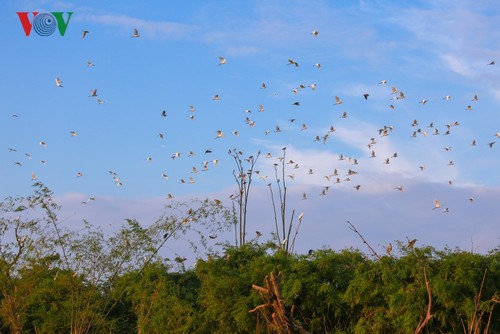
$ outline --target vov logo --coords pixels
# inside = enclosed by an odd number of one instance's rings
[[[24,30],[26,36],[30,36],[31,30],[33,30],[40,36],[49,36],[53,34],[57,28],[61,36],[64,36],[71,17],[74,12],[67,12],[67,18],[65,21],[63,16],[65,12],[54,12],[46,13],[32,12],[32,18],[30,22],[29,16],[29,12],[17,12],[19,19]]]

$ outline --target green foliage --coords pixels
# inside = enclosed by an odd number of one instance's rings
[[[263,303],[263,297],[252,285],[264,287],[266,274],[281,272],[281,298],[295,323],[312,333],[413,333],[427,312],[429,300],[424,270],[427,276],[432,300],[432,318],[423,331],[430,333],[500,333],[500,285],[500,253],[497,248],[486,255],[448,249],[438,251],[431,247],[413,248],[398,242],[394,255],[372,259],[354,248],[337,251],[325,249],[302,255],[280,251],[275,242],[261,244],[253,241],[217,249],[206,238],[235,227],[233,213],[214,200],[198,200],[182,203],[170,203],[157,221],[146,227],[135,220],[128,220],[111,236],[86,221],[78,233],[64,227],[57,217],[58,206],[53,200],[51,191],[40,183],[35,183],[33,196],[9,198],[0,203],[0,333],[260,333],[264,318],[248,311]],[[198,241],[195,251],[199,258],[194,269],[185,270],[180,254],[175,262],[159,256],[159,251],[170,239],[182,237]]]

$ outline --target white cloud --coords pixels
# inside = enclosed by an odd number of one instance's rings
[[[394,10],[388,21],[396,24],[412,33],[416,39],[413,43],[421,46],[421,49],[437,55],[449,69],[462,76],[479,80],[489,70],[486,64],[500,56],[500,50],[497,44],[491,42],[499,39],[500,37],[497,27],[497,21],[495,15],[489,15],[480,4],[472,4],[467,1],[440,1],[426,3],[426,8],[408,7]]]

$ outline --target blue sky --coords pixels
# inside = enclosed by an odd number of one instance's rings
[[[349,220],[380,250],[393,241],[416,237],[420,243],[440,247],[446,245],[485,252],[499,245],[500,139],[494,135],[500,131],[500,64],[486,65],[500,58],[499,11],[494,1],[312,1],[249,1],[236,4],[230,1],[148,2],[126,1],[3,1],[0,6],[4,15],[0,25],[3,44],[0,112],[0,196],[29,195],[33,173],[54,191],[69,224],[77,225],[85,218],[96,224],[121,224],[124,218],[136,218],[146,225],[162,214],[168,193],[180,201],[195,197],[219,198],[230,207],[229,195],[236,191],[232,170],[236,167],[226,151],[235,147],[248,156],[262,152],[256,167],[265,180],[256,177],[250,200],[250,238],[258,229],[268,236],[274,225],[268,185],[273,176],[272,164],[287,146],[287,157],[299,165],[287,164],[289,207],[305,214],[296,249],[364,247],[345,223]],[[65,36],[25,36],[16,11],[73,12]],[[326,142],[313,140],[324,136],[332,125],[335,129]],[[117,187],[109,171],[116,172],[124,186]],[[90,196],[97,198],[90,206],[79,204]],[[386,137],[378,134],[382,127],[393,127]],[[439,199],[444,208],[433,210],[434,199]],[[345,182],[349,168],[359,173]],[[94,88],[104,104],[89,95]],[[325,185],[330,187],[327,196],[319,196]],[[331,176],[337,168],[341,183]],[[63,87],[56,87],[55,78],[63,80]],[[245,121],[246,116],[256,124],[251,128]],[[226,58],[226,64],[219,66],[219,57]],[[130,38],[137,27],[140,37]],[[287,65],[290,58],[301,66]],[[204,161],[208,161],[208,171],[202,171]],[[192,177],[196,183],[180,183]],[[402,90],[406,98],[395,99]],[[335,104],[335,96],[341,98],[342,104]],[[83,40],[82,30],[91,31]],[[224,137],[215,139],[218,129]],[[179,159],[170,157],[180,151]],[[88,59],[96,65],[88,68]],[[309,200],[301,200],[305,191]]]

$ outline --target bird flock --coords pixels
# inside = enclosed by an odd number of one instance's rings
[[[298,177],[297,169],[303,171],[300,177],[309,177],[317,174],[317,170],[311,161],[295,161],[293,156],[286,160],[278,153],[273,153],[268,147],[256,148],[255,152],[245,153],[231,146],[232,142],[228,142],[226,151],[216,151],[211,148],[211,142],[228,140],[228,137],[239,138],[244,132],[248,139],[264,137],[267,141],[280,143],[280,133],[293,131],[307,137],[312,145],[323,145],[323,149],[328,149],[328,144],[336,140],[336,133],[349,122],[351,113],[347,101],[353,97],[344,98],[341,93],[332,94],[329,115],[337,119],[331,124],[325,124],[322,133],[307,124],[306,114],[313,111],[305,111],[301,114],[295,111],[304,107],[300,98],[306,91],[313,95],[322,86],[317,83],[300,83],[295,85],[287,92],[275,92],[272,96],[285,95],[295,99],[288,107],[292,108],[291,117],[284,123],[276,119],[277,124],[265,124],[257,130],[257,125],[261,120],[259,115],[273,113],[272,108],[265,108],[265,102],[256,103],[256,107],[241,105],[241,124],[235,124],[233,129],[213,129],[212,138],[204,138],[207,148],[201,152],[196,152],[185,145],[169,155],[172,161],[158,177],[159,180],[189,185],[194,184],[203,172],[207,172],[224,160],[227,166],[233,163],[231,152],[237,152],[250,165],[257,157],[257,151],[268,149],[270,152],[264,152],[257,168],[249,171],[266,184],[274,178],[273,169],[282,164],[286,167],[287,179],[293,183]],[[454,120],[441,126],[432,121],[424,124],[416,117],[408,124],[383,124],[387,119],[382,119],[380,127],[372,133],[365,135],[366,155],[353,156],[339,152],[336,161],[327,161],[315,162],[323,167],[327,165],[331,167],[329,173],[321,175],[322,184],[314,196],[327,196],[338,184],[347,185],[355,192],[362,192],[365,184],[357,179],[362,172],[358,170],[359,165],[377,163],[388,166],[393,164],[400,157],[402,152],[394,152],[387,156],[382,156],[377,149],[382,141],[396,133],[406,133],[410,139],[453,136],[454,130],[462,125],[460,121]],[[387,103],[384,107],[388,113],[398,113],[398,104],[405,100],[410,99],[403,89],[384,79],[373,83],[372,87],[378,92],[383,89]],[[197,155],[203,157],[201,161],[184,172],[185,176],[175,180],[171,179],[168,169],[176,169],[175,160],[188,159]],[[305,65],[296,58],[283,59],[282,65],[290,71],[300,71],[303,66],[310,66],[321,72],[325,67],[319,62]],[[413,99],[412,103],[420,108],[427,108],[429,104],[447,103],[456,98],[450,94],[442,96],[439,100],[428,98]],[[196,121],[199,112],[195,106],[186,101],[186,124],[178,124],[188,131],[191,121]],[[451,211],[450,206],[441,204],[442,199],[429,199],[429,211],[436,210],[446,214]],[[476,112],[476,105],[480,99],[479,93],[465,98],[468,102],[463,105],[463,112]],[[491,141],[481,143],[474,138],[470,138],[470,147],[481,145],[493,149],[500,132],[491,132]],[[115,170],[107,170],[110,180],[118,187],[126,186],[127,182]],[[230,57],[220,56],[213,61],[214,66],[226,69],[232,66]],[[98,105],[106,102],[99,94],[99,88],[91,88],[87,96],[96,100]],[[255,95],[264,90],[276,89],[265,82],[255,82]],[[366,91],[359,94],[358,100],[370,103],[374,95],[373,91]],[[217,92],[207,99],[207,103],[224,103],[224,96]],[[157,110],[158,121],[170,118],[170,110]],[[63,78],[55,77],[54,81],[56,89],[65,89]],[[395,192],[404,192],[405,184],[395,184],[391,186]],[[165,132],[151,133],[161,141],[168,140]],[[321,36],[318,30],[311,30],[309,38],[320,40]],[[443,154],[452,154],[456,148],[449,145],[443,147]],[[42,138],[38,138],[40,149],[47,149],[50,145]],[[308,201],[313,195],[302,190],[300,199]],[[130,37],[135,40],[141,37],[139,30],[134,28]],[[13,162],[18,168],[23,168],[24,161],[17,157]],[[78,129],[68,130],[69,137],[79,137]],[[426,172],[426,164],[420,164],[414,168],[422,173]],[[81,39],[91,38],[91,31],[83,30]],[[75,178],[85,178],[85,171],[75,171]],[[153,163],[156,157],[147,155],[143,159],[148,163]],[[92,196],[80,203],[87,204],[95,201],[96,197]],[[97,65],[89,59],[85,65],[91,69]],[[451,168],[455,168],[455,161],[450,158],[447,165]],[[9,153],[20,154],[16,148],[8,147]],[[35,171],[29,171],[33,180],[38,178]],[[172,200],[175,194],[168,192],[165,197]],[[495,66],[495,61],[485,62],[485,66]],[[232,194],[230,200],[238,200],[238,194]],[[31,160],[31,153],[23,153],[26,159]],[[471,196],[468,200],[471,204],[475,202],[475,198]],[[390,243],[386,253],[392,253],[392,247]],[[449,185],[453,185],[453,180],[447,180]],[[40,164],[45,164],[45,160],[41,160]],[[237,177],[248,177],[242,174]],[[303,218],[302,212],[298,220]],[[16,114],[12,118],[21,116]],[[412,240],[411,245],[416,241]]]

